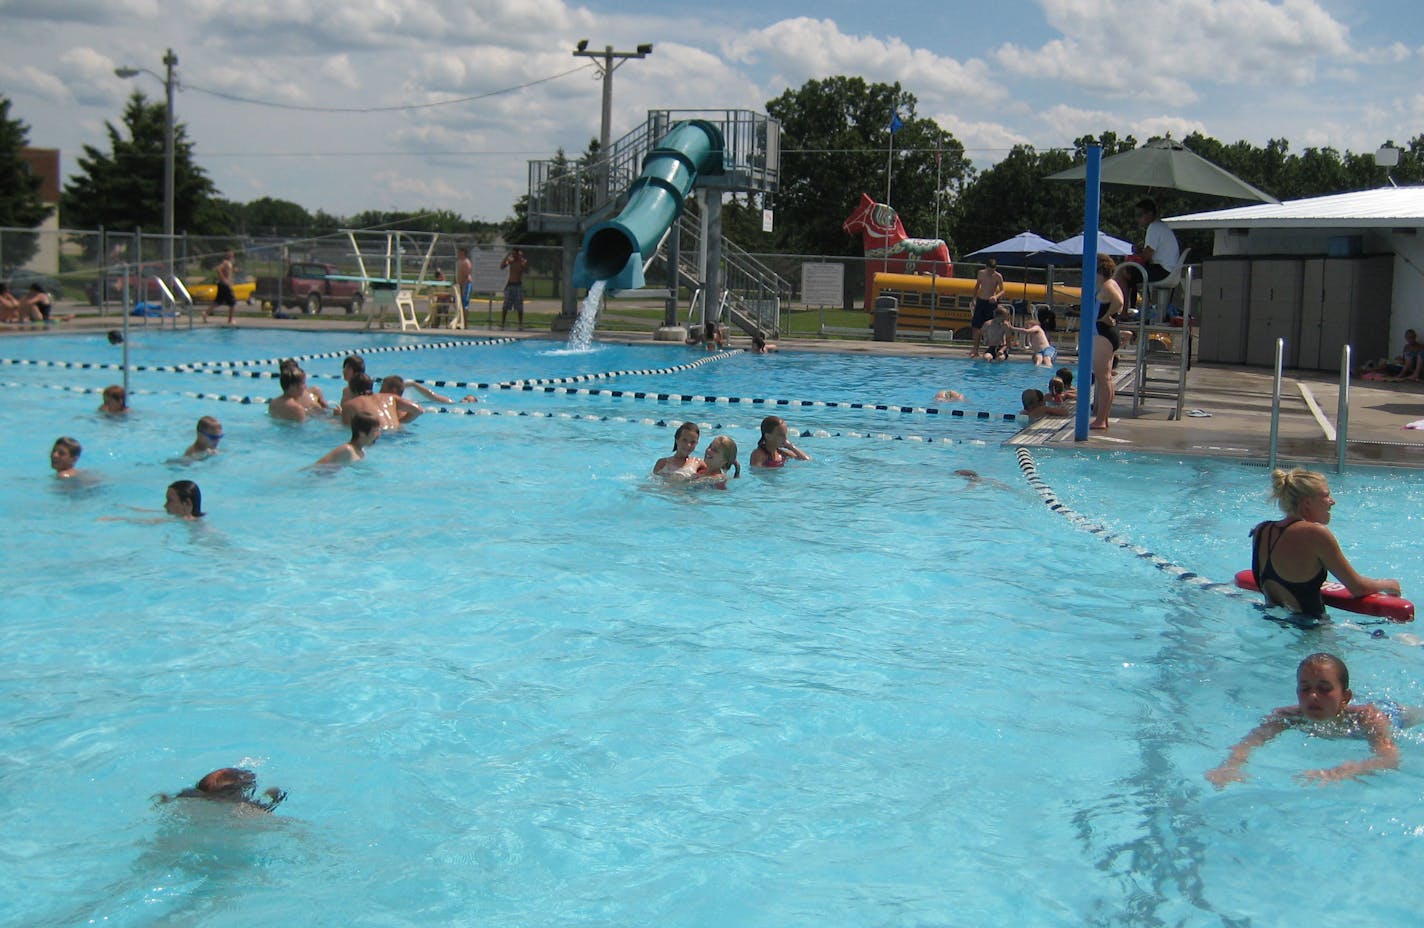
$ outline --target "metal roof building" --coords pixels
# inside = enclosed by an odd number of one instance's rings
[[[1175,230],[1214,230],[1213,258],[1203,263],[1203,297],[1232,302],[1247,319],[1241,333],[1248,342],[1270,335],[1291,338],[1293,330],[1278,321],[1264,329],[1254,321],[1274,312],[1277,320],[1283,319],[1280,308],[1262,308],[1269,295],[1279,300],[1283,288],[1305,307],[1293,331],[1296,344],[1309,344],[1314,340],[1332,341],[1330,314],[1348,313],[1355,334],[1347,339],[1354,345],[1361,331],[1378,328],[1380,344],[1371,346],[1371,354],[1387,341],[1389,355],[1397,354],[1406,328],[1424,329],[1424,220],[1424,186],[1383,188],[1167,217],[1164,221]],[[1366,273],[1384,286],[1371,288],[1367,305],[1358,304],[1364,293],[1357,283],[1352,290],[1356,304],[1343,308],[1351,295],[1338,288],[1321,291],[1319,281],[1330,279],[1331,267],[1350,262],[1370,261]],[[1252,266],[1240,283],[1231,283],[1233,268],[1243,264]],[[1301,264],[1299,280],[1284,280],[1292,260]],[[1261,281],[1272,279],[1270,294],[1260,293]],[[1320,329],[1308,320],[1324,315]],[[1231,293],[1233,286],[1248,292]],[[1328,353],[1322,341],[1321,358]]]

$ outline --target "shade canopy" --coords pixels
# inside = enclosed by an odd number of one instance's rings
[[[1101,163],[1101,182],[1110,185],[1169,189],[1233,199],[1277,203],[1277,199],[1247,183],[1229,172],[1194,153],[1177,141],[1170,139],[1156,139],[1136,149],[1104,158]],[[1047,180],[1083,182],[1086,175],[1086,165],[1080,165],[1049,176]]]
[[[1134,247],[1132,243],[1100,231],[1098,237],[1098,246],[1095,253],[1117,257],[1131,254]],[[1058,243],[1059,247],[1070,254],[1079,255],[1083,254],[1084,235],[1081,233]]]
[[[964,256],[968,258],[994,258],[1000,261],[1026,264],[1032,259],[1042,258],[1050,254],[1055,255],[1065,254],[1056,243],[1036,233],[1025,231],[1011,238],[975,251]],[[1048,263],[1042,261],[1036,263]]]

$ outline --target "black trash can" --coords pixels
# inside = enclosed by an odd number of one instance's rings
[[[894,297],[881,296],[876,299],[873,326],[873,341],[892,342],[896,340],[898,315],[898,300]]]

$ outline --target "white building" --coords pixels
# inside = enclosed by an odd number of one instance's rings
[[[1398,354],[1405,329],[1424,327],[1424,187],[1392,187],[1171,217],[1164,221],[1175,230],[1214,230],[1214,257],[1203,261],[1200,360],[1269,365],[1273,363],[1275,338],[1287,339],[1287,367],[1336,369],[1342,343],[1352,343],[1355,361]]]

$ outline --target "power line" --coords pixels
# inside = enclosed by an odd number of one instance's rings
[[[578,72],[593,68],[593,64],[583,64],[565,71],[517,85],[480,94],[426,103],[368,107],[328,107],[292,104],[244,97],[222,91],[185,83],[181,85],[181,89],[194,91],[234,102],[292,111],[306,112],[362,114],[418,110],[445,106],[485,99],[510,93],[563,78]]]

